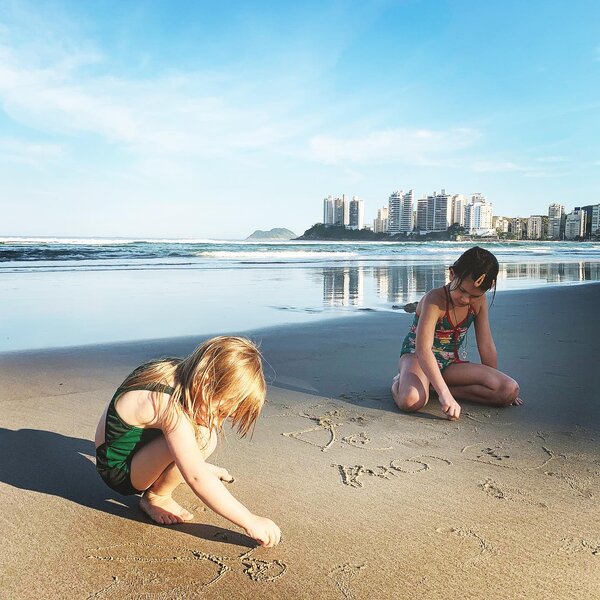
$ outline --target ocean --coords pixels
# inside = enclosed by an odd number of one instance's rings
[[[0,352],[193,335],[241,332],[260,327],[338,317],[373,310],[397,310],[406,303],[417,300],[429,289],[446,282],[447,268],[471,243],[460,242],[258,242],[191,239],[134,239],[20,238],[0,237],[0,284],[2,288],[0,332]],[[498,283],[498,292],[549,285],[570,285],[600,280],[600,243],[526,241],[483,243],[498,257],[501,267]]]

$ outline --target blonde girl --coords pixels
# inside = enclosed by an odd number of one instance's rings
[[[242,529],[263,546],[272,547],[280,541],[280,528],[271,520],[254,514],[232,496],[221,481],[232,482],[233,478],[226,470],[205,462],[214,450],[224,422],[229,419],[242,437],[252,430],[263,406],[266,390],[259,351],[251,341],[243,338],[222,336],[208,340],[183,360],[171,358],[145,364],[133,371],[118,388],[99,421],[95,437],[97,470],[109,487],[122,495],[141,494],[140,508],[159,524],[174,524],[190,520],[193,516],[173,499],[172,492],[184,481],[207,506]]]

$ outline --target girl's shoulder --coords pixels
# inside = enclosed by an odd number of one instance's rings
[[[417,313],[419,316],[425,307],[438,308],[441,317],[446,311],[446,305],[447,301],[445,293],[445,288],[435,288],[426,293],[419,302],[417,306]]]

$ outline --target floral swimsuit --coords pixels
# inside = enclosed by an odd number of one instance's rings
[[[469,305],[468,312],[464,320],[455,325],[451,321],[449,312],[451,303],[448,287],[444,286],[446,297],[446,311],[443,317],[439,319],[436,325],[432,350],[441,372],[451,364],[469,362],[460,358],[459,351],[465,339],[468,330],[475,318],[475,312],[472,305]],[[402,344],[401,355],[412,353],[416,353],[416,334],[419,317],[416,313],[409,331]],[[465,358],[467,351],[463,349]]]

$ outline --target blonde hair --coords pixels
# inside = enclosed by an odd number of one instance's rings
[[[173,427],[181,413],[189,419],[197,431],[200,426],[221,432],[224,421],[228,418],[232,418],[232,425],[242,438],[253,428],[265,401],[266,385],[263,373],[260,353],[256,345],[245,337],[219,336],[208,340],[198,347],[185,359],[167,358],[142,365],[127,377],[121,387],[125,392],[127,388],[143,385],[159,393],[163,391],[161,386],[174,384],[174,391],[170,396],[165,411],[167,426]]]

